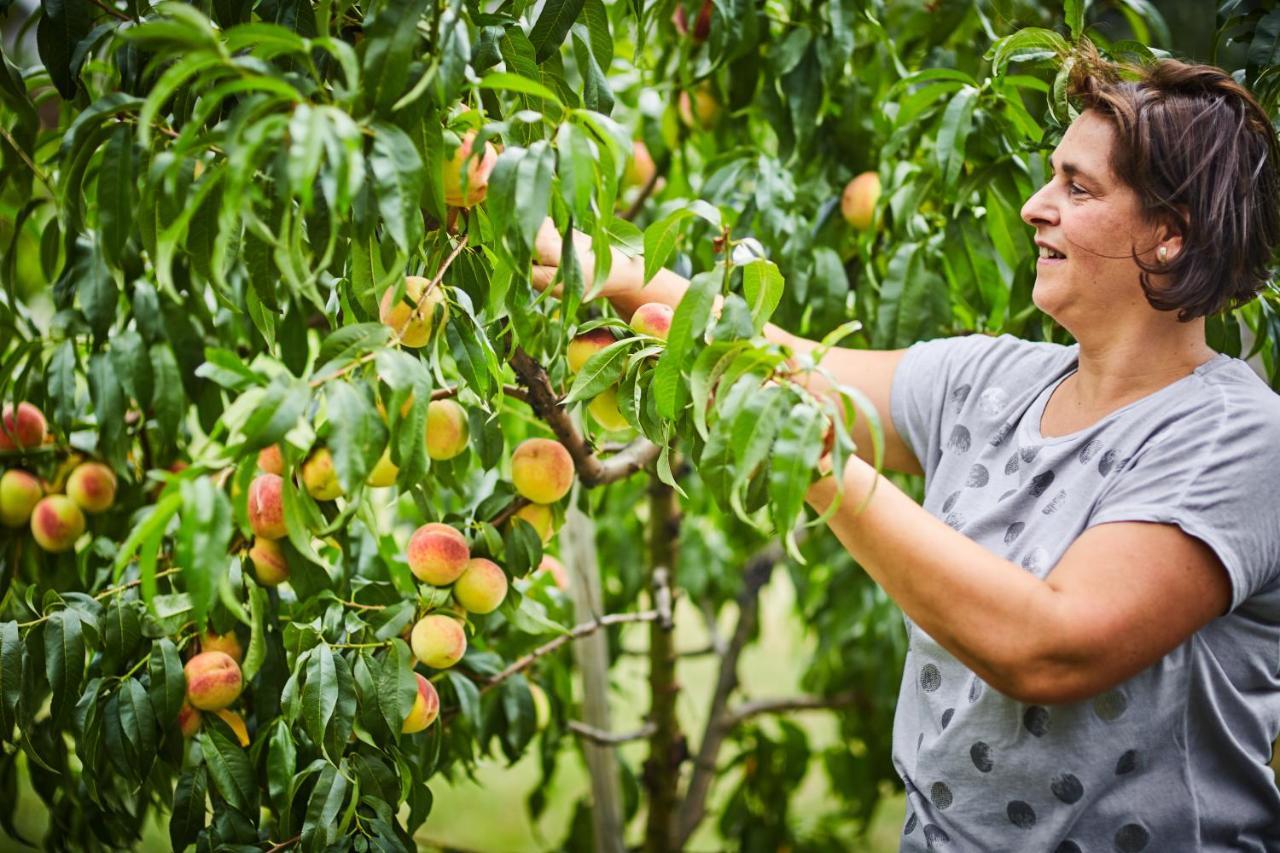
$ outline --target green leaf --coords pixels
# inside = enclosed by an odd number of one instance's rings
[[[363,484],[387,444],[387,431],[382,419],[366,395],[350,383],[335,380],[326,386],[327,409],[331,430],[328,445],[332,452],[339,481],[347,495],[354,494]]]
[[[103,669],[107,672],[114,672],[123,662],[128,660],[137,648],[141,640],[141,620],[136,601],[117,597],[107,607],[104,615],[103,634]]]
[[[148,664],[149,680],[149,694],[155,717],[161,729],[166,730],[175,723],[186,693],[186,682],[182,661],[175,645],[168,637],[162,637],[153,643]]]
[[[409,254],[415,252],[424,232],[424,224],[419,204],[425,183],[424,165],[411,139],[396,126],[377,122],[373,127],[375,133],[373,147],[368,163],[379,211],[390,235],[402,252]]]
[[[1075,41],[1079,39],[1084,29],[1084,16],[1086,0],[1064,0],[1064,16],[1071,35],[1071,39]]]
[[[155,760],[157,745],[157,727],[153,709],[145,689],[137,679],[129,678],[123,682],[118,692],[120,724],[127,741],[127,748],[130,754],[130,763],[136,778],[143,779],[147,777]]]
[[[681,235],[681,223],[693,214],[687,207],[680,207],[662,219],[651,224],[644,230],[644,277],[646,284],[663,268]]]
[[[132,225],[134,209],[137,203],[135,180],[135,159],[132,128],[122,124],[114,130],[104,150],[97,183],[97,209],[102,253],[107,262],[113,265],[118,264]]]
[[[509,91],[549,100],[558,105],[562,105],[558,96],[551,89],[536,81],[512,72],[492,72],[484,77],[479,84],[479,88],[501,91]]]
[[[36,27],[36,41],[40,57],[61,96],[69,101],[74,97],[79,86],[78,80],[73,76],[72,59],[77,45],[92,29],[93,14],[89,0],[41,0],[42,13]]]
[[[535,59],[540,64],[546,62],[560,47],[573,24],[582,11],[585,0],[547,0],[529,34],[529,40],[535,48]]]
[[[153,397],[154,417],[161,437],[166,447],[176,446],[179,426],[186,410],[186,398],[177,361],[173,349],[166,343],[155,343],[150,348],[150,358],[154,387],[162,390]]]
[[[76,611],[68,608],[54,612],[45,624],[43,631],[45,675],[51,691],[50,714],[55,721],[64,721],[77,702],[85,672],[85,648],[81,620]]]
[[[243,426],[242,431],[252,447],[261,448],[278,442],[290,431],[296,427],[311,401],[311,389],[306,382],[284,374],[275,378],[266,388],[266,393]]]
[[[184,850],[190,845],[195,843],[206,822],[207,774],[203,767],[196,767],[183,773],[175,788],[169,825],[169,837],[174,850]]]
[[[987,53],[985,57],[992,62],[992,72],[994,76],[1002,76],[1008,63],[1051,59],[1064,55],[1070,50],[1066,40],[1057,33],[1043,28],[1027,27],[997,41]]]
[[[675,312],[667,340],[667,344],[655,370],[653,387],[658,414],[665,418],[674,420],[679,409],[680,392],[685,389],[681,376],[695,347],[700,344],[711,314],[715,297],[718,293],[722,278],[720,273],[713,271],[695,276]]]
[[[269,605],[268,592],[263,588],[255,584],[249,587],[250,640],[241,669],[245,683],[251,682],[260,670],[266,657],[266,627],[265,620]]]
[[[182,501],[181,522],[177,537],[176,563],[180,567],[185,589],[190,598],[195,621],[202,626],[215,598],[230,559],[228,553],[233,527],[232,509],[228,497],[207,476],[181,482]]]
[[[337,819],[347,798],[350,783],[334,764],[327,764],[321,771],[308,802],[301,835],[301,841],[303,849],[324,850],[337,841],[344,828]],[[348,762],[344,760],[342,766],[344,770]]]
[[[268,795],[276,812],[287,812],[287,798],[291,790],[291,784],[297,774],[297,752],[288,723],[282,719],[278,719],[270,739],[266,771]]]
[[[377,682],[377,699],[382,716],[389,730],[398,737],[404,722],[410,711],[417,693],[417,684],[413,669],[413,658],[403,641],[397,640],[391,644],[386,655],[382,660]]]
[[[245,816],[256,820],[258,807],[258,789],[248,755],[240,745],[236,736],[229,726],[214,714],[208,714],[203,717],[199,740],[208,773],[218,794],[233,808]]]
[[[784,283],[782,275],[775,263],[765,259],[756,259],[742,266],[744,294],[750,307],[752,319],[756,335],[761,334],[765,325],[781,301]]]
[[[328,645],[322,643],[313,650],[307,665],[304,685],[301,694],[303,723],[311,740],[318,745],[325,744],[325,732],[338,704],[338,685],[334,656]]]
[[[17,710],[22,688],[23,676],[23,647],[16,621],[0,623],[0,741],[8,742],[17,722]]]
[[[563,405],[569,405],[577,401],[592,399],[618,381],[625,370],[628,357],[639,341],[633,337],[619,340],[592,354],[580,369],[568,394],[563,401]]]
[[[803,510],[806,493],[816,471],[817,463],[822,451],[823,436],[827,426],[826,415],[818,408],[807,402],[795,404],[782,423],[781,429],[772,449],[769,473],[770,510],[776,531],[792,540],[792,531]]]
[[[973,113],[977,103],[978,89],[966,85],[950,101],[944,113],[936,141],[935,148],[939,169],[943,173],[944,185],[949,188],[954,185],[959,177],[964,161],[965,145],[972,126]]]

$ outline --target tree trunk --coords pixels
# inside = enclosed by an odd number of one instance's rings
[[[645,763],[643,777],[648,796],[648,809],[645,842],[646,852],[657,853],[674,849],[675,814],[681,765],[687,754],[687,746],[676,715],[676,700],[680,685],[676,679],[676,654],[671,616],[676,574],[675,560],[679,526],[678,507],[673,489],[653,477],[649,492],[650,518],[649,541],[650,565],[649,583],[654,607],[662,616],[650,624],[650,642],[649,651],[651,706],[649,720],[656,728],[650,740],[650,754]]]

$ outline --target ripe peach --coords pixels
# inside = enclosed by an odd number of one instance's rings
[[[395,287],[390,287],[384,292],[380,305],[380,321],[394,330],[399,336],[402,346],[417,348],[424,346],[430,340],[437,306],[439,306],[441,323],[447,316],[447,305],[442,286],[438,285],[430,290],[424,300],[423,294],[431,280],[418,276],[405,276],[404,298],[395,301]]]
[[[332,500],[344,494],[338,479],[331,452],[326,448],[319,448],[312,453],[302,465],[302,478],[304,486],[309,494],[317,500]]]
[[[594,398],[588,406],[588,411],[602,428],[608,431],[616,431],[626,429],[630,427],[629,423],[620,411],[616,386],[611,386]]]
[[[47,422],[44,415],[38,407],[26,402],[22,402],[17,405],[16,412],[12,404],[5,405],[0,416],[0,452],[39,447],[45,443],[47,432]]]
[[[0,524],[12,528],[17,528],[27,524],[31,517],[33,510],[43,495],[43,489],[38,478],[24,470],[12,469],[0,476]]]
[[[280,545],[275,541],[257,536],[249,552],[249,556],[254,566],[256,578],[260,585],[268,587],[278,586],[289,578],[290,572],[285,553]]]
[[[554,536],[554,514],[550,506],[534,503],[530,503],[516,511],[515,517],[522,519],[534,527],[544,545]]]
[[[74,469],[68,478],[66,485],[66,494],[87,513],[94,514],[103,512],[111,507],[114,503],[117,487],[117,480],[113,471],[106,465],[96,462],[87,462]]]
[[[864,230],[872,224],[874,216],[876,204],[881,193],[881,185],[878,173],[871,171],[860,173],[846,185],[841,198],[841,212],[844,219],[855,229]]]
[[[474,558],[467,563],[465,570],[455,583],[453,591],[455,600],[470,613],[487,614],[497,609],[505,598],[508,590],[508,583],[506,575],[502,568],[488,559]]]
[[[444,614],[431,614],[424,617],[415,624],[411,636],[411,647],[418,660],[425,665],[437,669],[444,669],[452,666],[464,657],[467,645],[465,632],[461,623],[452,617]]]
[[[200,651],[205,652],[218,651],[226,654],[239,664],[243,661],[243,649],[239,639],[234,630],[223,634],[214,634],[211,629],[206,629],[200,636]]]
[[[517,492],[534,503],[551,504],[565,496],[572,486],[575,476],[574,464],[567,450],[557,441],[540,438],[532,438],[521,443],[514,452],[511,462],[513,484]]]
[[[678,97],[677,110],[681,121],[691,130],[710,130],[718,123],[720,115],[720,105],[714,91],[708,82],[696,87],[691,96],[689,91],[682,91]]]
[[[422,675],[414,672],[417,682],[418,691],[410,711],[403,724],[402,729],[402,734],[413,734],[424,730],[436,719],[439,713],[440,705],[439,695],[433,685]]]
[[[442,399],[429,402],[426,429],[427,453],[432,460],[449,460],[459,455],[466,449],[469,439],[469,427],[465,409],[453,399]]]
[[[652,177],[656,171],[656,166],[652,157],[644,142],[637,139],[633,144],[633,152],[626,165],[623,177],[623,187],[645,186]]]
[[[428,523],[418,528],[411,537],[406,550],[406,555],[411,571],[421,581],[438,586],[445,586],[454,582],[462,574],[470,557],[470,549],[465,537],[451,526],[439,523]]]
[[[85,530],[85,518],[79,506],[69,498],[63,495],[50,495],[40,500],[33,509],[30,520],[32,534],[39,546],[47,552],[56,553],[70,550]]]
[[[369,474],[366,481],[369,486],[383,488],[394,485],[398,475],[398,467],[392,463],[389,446],[383,453]]]
[[[443,190],[446,204],[456,207],[471,207],[483,200],[486,194],[489,177],[497,163],[498,155],[493,146],[487,142],[479,159],[471,156],[475,132],[469,132],[463,136],[462,141],[450,159],[445,162],[443,170]],[[464,194],[462,174],[465,167],[466,173],[466,186]]]
[[[549,572],[552,576],[557,587],[562,591],[567,592],[569,588],[569,577],[566,569],[560,561],[555,557],[551,555],[544,555],[536,571],[541,572]]]
[[[250,740],[245,722],[241,715],[234,711],[227,709],[220,709],[213,712],[220,718],[233,730],[241,747],[249,747]]]
[[[608,328],[600,327],[584,333],[575,337],[568,345],[566,351],[567,364],[571,374],[579,372],[591,356],[608,346],[617,340]]]
[[[177,723],[182,734],[186,737],[192,737],[199,731],[201,724],[201,712],[195,709],[185,697],[177,717]]]
[[[281,476],[285,475],[285,465],[281,449],[277,443],[259,450],[257,461],[258,467],[264,472]]]
[[[215,711],[228,707],[240,696],[243,686],[239,665],[226,653],[218,651],[205,651],[194,656],[185,664],[184,671],[187,683],[187,698],[191,705],[200,710]]]
[[[283,479],[277,474],[261,474],[252,481],[248,494],[247,511],[249,523],[256,537],[263,539],[280,539],[287,534],[283,508]]]
[[[631,328],[638,334],[647,335],[664,340],[667,339],[674,314],[674,309],[670,306],[663,303],[653,302],[644,304],[637,308],[630,321]]]

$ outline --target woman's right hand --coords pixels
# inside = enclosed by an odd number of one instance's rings
[[[553,281],[561,262],[563,239],[550,217],[543,221],[536,236],[533,254],[532,283],[539,290],[545,290]],[[630,303],[631,297],[639,292],[642,286],[643,258],[631,259],[616,249],[612,249],[612,263],[609,276],[599,294],[617,303]],[[588,279],[594,274],[594,259],[590,236],[575,229],[573,233],[574,249],[579,268]],[[557,284],[552,293],[559,297],[561,286]]]

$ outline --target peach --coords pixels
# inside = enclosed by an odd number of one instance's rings
[[[630,427],[629,423],[620,411],[616,386],[611,386],[594,398],[588,406],[588,411],[600,426],[607,431],[616,431],[626,429]]]
[[[191,705],[185,697],[178,713],[177,722],[179,728],[184,737],[192,737],[199,731],[201,724],[201,713]]]
[[[428,406],[426,430],[427,453],[432,460],[449,460],[459,455],[467,448],[469,437],[469,427],[465,409],[453,399],[432,400]]]
[[[87,462],[76,467],[69,476],[66,485],[66,494],[84,511],[91,514],[103,513],[114,504],[117,487],[117,480],[113,471],[107,466],[98,462]]]
[[[540,685],[530,682],[529,687],[535,712],[535,727],[538,732],[545,730],[551,719],[551,708],[549,698]]]
[[[872,224],[874,216],[876,204],[881,193],[881,185],[878,173],[871,171],[860,173],[846,185],[841,198],[841,213],[846,222],[856,229],[864,230]]]
[[[550,506],[534,503],[530,503],[517,510],[514,515],[530,524],[537,532],[543,544],[548,543],[554,534],[554,514]]]
[[[323,501],[332,500],[344,494],[338,479],[331,452],[326,448],[319,448],[312,453],[302,465],[302,480],[307,491],[314,499]]]
[[[418,348],[424,346],[430,339],[435,319],[436,307],[440,307],[440,321],[444,321],[447,316],[447,306],[442,286],[438,285],[430,290],[425,299],[422,297],[431,280],[418,276],[405,276],[404,298],[395,301],[395,287],[390,287],[384,292],[380,305],[380,321],[394,330],[399,336],[399,341],[405,347]]]
[[[463,136],[461,143],[443,167],[443,189],[446,204],[455,207],[472,207],[485,198],[489,178],[497,162],[498,156],[494,147],[486,141],[481,157],[471,157],[475,133],[469,132]],[[466,188],[462,186],[464,168],[466,173]]]
[[[47,432],[47,422],[44,415],[38,407],[26,402],[20,402],[15,409],[12,404],[5,405],[0,416],[0,451],[9,451],[39,447],[45,443]]]
[[[600,327],[576,336],[568,345],[566,351],[567,364],[571,374],[579,372],[591,356],[615,342],[615,337],[608,328]]]
[[[656,165],[647,147],[643,141],[637,140],[633,144],[633,152],[626,165],[623,177],[623,187],[644,186],[651,180],[656,171]]]
[[[677,111],[683,124],[691,130],[710,130],[718,123],[720,115],[720,105],[713,89],[708,82],[696,87],[691,96],[688,90],[680,92],[677,105]]]
[[[5,472],[0,478],[0,524],[12,528],[22,527],[29,522],[34,508],[40,500],[44,493],[39,479],[26,471],[14,469]]]
[[[521,443],[514,452],[511,462],[513,484],[517,492],[534,503],[549,504],[558,501],[569,492],[575,477],[575,468],[571,457],[563,445],[553,439],[533,438]]]
[[[228,707],[240,696],[243,686],[241,671],[237,662],[224,652],[216,651],[205,651],[194,656],[185,664],[184,671],[187,683],[187,700],[198,710],[215,711]]]
[[[424,730],[436,719],[439,713],[440,705],[439,695],[431,682],[419,673],[414,673],[417,681],[418,690],[411,709],[402,726],[402,734],[413,734]]]
[[[474,558],[469,561],[464,571],[454,585],[453,591],[455,600],[470,613],[487,614],[497,609],[505,598],[508,590],[508,582],[505,572],[495,563],[485,558]]]
[[[544,555],[536,572],[550,572],[556,585],[561,591],[567,592],[569,588],[569,577],[566,569],[562,563],[555,557],[551,555]]]
[[[252,482],[248,492],[247,514],[250,525],[256,537],[271,540],[283,538],[287,533],[283,509],[283,479],[278,475],[268,473],[257,476]]]
[[[280,545],[275,541],[260,537],[255,539],[249,553],[258,583],[265,587],[275,587],[289,579],[290,572],[285,553]]]
[[[428,523],[418,528],[410,538],[406,551],[407,560],[412,573],[421,581],[437,586],[445,586],[454,582],[464,571],[470,556],[469,546],[464,536],[451,526],[439,523]]]
[[[264,472],[281,476],[285,475],[285,465],[281,449],[277,443],[259,450],[257,461],[258,467]]]
[[[200,651],[205,652],[218,651],[226,654],[239,664],[243,661],[243,649],[235,630],[222,634],[213,633],[211,629],[206,629],[200,636]]]
[[[630,321],[631,328],[638,334],[652,336],[663,340],[667,339],[674,314],[674,309],[670,306],[663,303],[653,302],[643,304],[637,308]]]
[[[369,474],[366,481],[369,486],[383,488],[393,486],[398,476],[398,467],[391,462],[390,448],[386,448],[383,452],[378,461]]]
[[[79,506],[69,498],[63,495],[50,495],[40,500],[33,509],[30,520],[32,534],[39,546],[50,554],[70,550],[85,531],[85,518]]]
[[[444,669],[452,666],[464,657],[467,646],[465,632],[461,623],[452,617],[444,614],[430,614],[419,620],[413,627],[410,643],[413,651],[418,660],[425,665],[437,669]]]
[[[233,730],[241,747],[248,747],[250,743],[247,727],[243,718],[237,712],[226,709],[220,709],[213,712]]]

